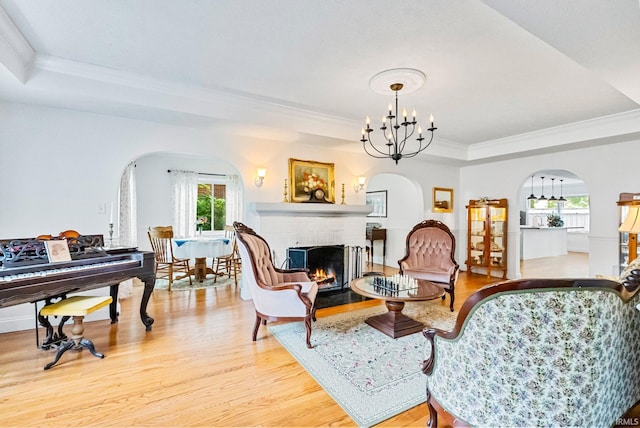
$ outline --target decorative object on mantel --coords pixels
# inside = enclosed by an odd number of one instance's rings
[[[283,201],[284,203],[288,203],[289,202],[288,195],[287,183],[287,179],[285,177],[284,182],[284,196]]]
[[[334,163],[327,163],[289,158],[289,176],[291,184],[291,191],[290,202],[296,202],[335,203]]]
[[[389,94],[387,87],[395,93],[395,111],[391,102],[388,107],[388,113],[382,117],[382,124],[380,128],[386,141],[383,146],[377,147],[371,140],[371,134],[373,130],[370,125],[370,117],[366,116],[366,128],[361,129],[363,149],[370,156],[376,158],[391,158],[397,165],[400,158],[412,158],[427,148],[432,143],[435,129],[433,115],[429,117],[430,127],[426,129],[431,133],[428,143],[423,144],[424,138],[422,134],[422,130],[416,119],[416,111],[413,110],[411,119],[408,118],[406,108],[402,110],[402,121],[398,122],[400,114],[398,99],[398,92],[404,88],[406,93],[414,91],[420,88],[426,79],[426,75],[419,70],[404,68],[383,71],[372,77],[369,84],[374,91],[385,94]],[[407,141],[417,132],[418,136],[415,140],[419,143],[414,151],[405,151]],[[401,127],[404,128],[399,136],[399,131]]]
[[[341,188],[342,192],[341,197],[341,204],[344,205],[345,203],[345,185],[346,184],[342,183]]]

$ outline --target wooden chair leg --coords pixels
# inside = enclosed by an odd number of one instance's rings
[[[306,344],[309,349],[313,348],[310,341],[311,333],[311,316],[309,315],[307,316],[306,316],[304,320],[306,332]]]
[[[252,340],[255,342],[257,339],[257,333],[260,326],[262,320],[261,320],[260,316],[256,313],[256,318],[253,333]]]

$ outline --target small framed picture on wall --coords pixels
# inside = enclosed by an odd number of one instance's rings
[[[381,191],[374,191],[366,193],[366,205],[371,206],[374,210],[366,216],[370,217],[387,217],[387,190]]]

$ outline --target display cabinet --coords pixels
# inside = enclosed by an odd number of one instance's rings
[[[637,257],[637,236],[640,231],[640,193],[621,193],[617,202],[619,209],[619,260],[618,258],[619,265],[617,274],[621,273],[624,268]]]
[[[471,273],[474,269],[484,271],[489,278],[492,271],[502,271],[502,278],[506,280],[507,270],[507,232],[508,206],[507,199],[480,199],[478,200],[470,200],[467,207],[468,221],[467,260],[466,259],[467,272]]]

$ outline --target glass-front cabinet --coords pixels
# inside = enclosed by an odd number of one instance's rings
[[[491,276],[491,270],[497,270],[502,271],[502,278],[506,280],[507,268],[507,229],[508,208],[507,199],[481,199],[477,200],[470,200],[467,207],[468,215],[467,266],[467,270],[470,274],[474,269],[486,272],[487,276]]]
[[[617,274],[620,274],[628,264],[637,258],[637,236],[640,231],[640,193],[621,193],[617,202],[619,209],[619,264]]]

